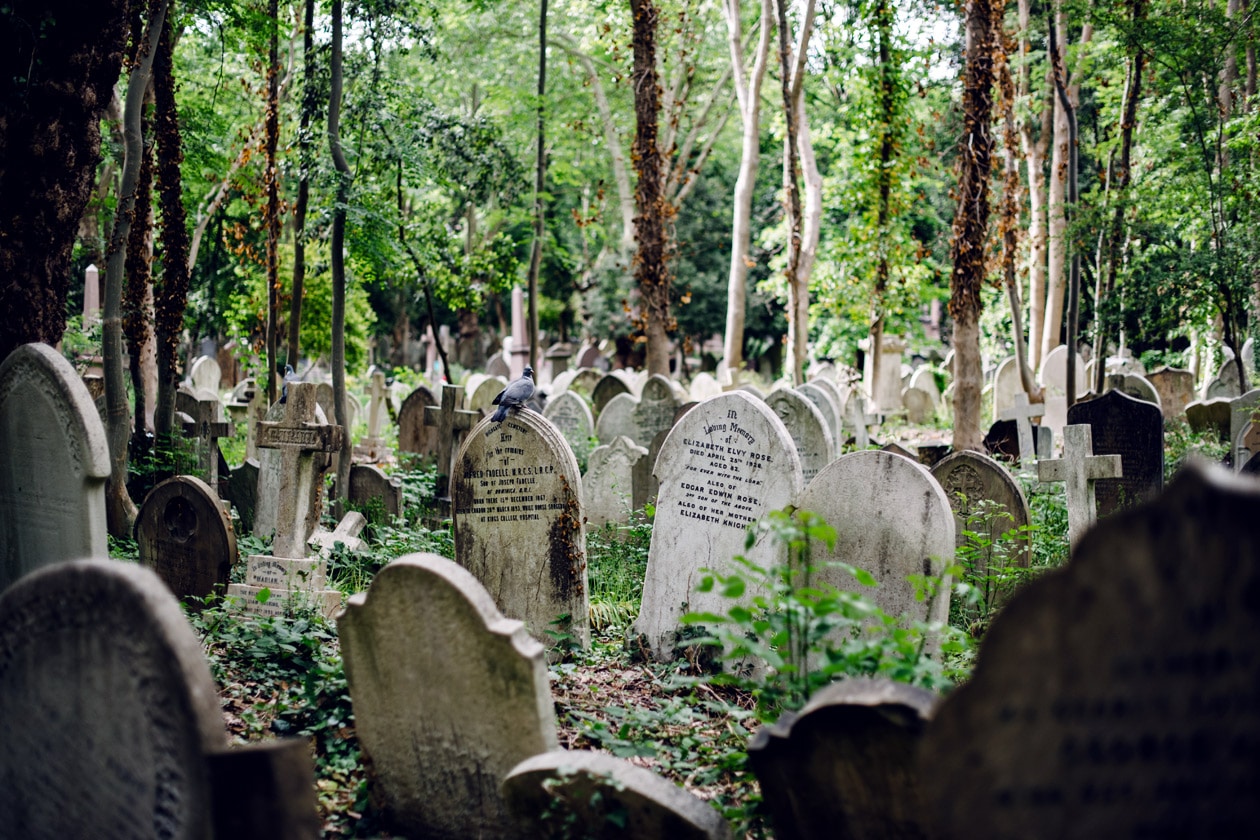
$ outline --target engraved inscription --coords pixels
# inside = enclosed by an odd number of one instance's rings
[[[699,520],[742,531],[756,519],[763,506],[761,495],[765,482],[765,471],[776,467],[773,456],[756,450],[758,441],[755,435],[741,425],[737,412],[730,410],[724,422],[710,424],[702,429],[702,437],[682,439],[687,460],[677,500],[677,513],[684,518]]]

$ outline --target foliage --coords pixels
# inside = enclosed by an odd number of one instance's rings
[[[1041,570],[1029,565],[1036,528],[1031,525],[1010,528],[1013,516],[992,500],[982,499],[969,506],[962,533],[965,541],[956,550],[956,562],[963,572],[955,585],[951,602],[951,625],[965,629],[971,637],[978,639],[982,637],[992,619],[1014,591]],[[993,539],[992,533],[1000,529],[1005,529]]]
[[[1225,463],[1229,455],[1231,447],[1228,441],[1221,440],[1215,429],[1211,429],[1197,433],[1192,430],[1186,421],[1180,418],[1167,418],[1165,424],[1164,445],[1165,449],[1164,480],[1169,481],[1186,464],[1195,461],[1206,462]]]
[[[589,529],[587,533],[587,554],[591,628],[597,632],[619,628],[625,629],[637,616],[647,564],[651,535],[651,521],[654,511],[651,505],[643,512],[634,512],[628,525],[608,523],[598,528]]]

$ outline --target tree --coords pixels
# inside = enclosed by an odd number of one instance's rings
[[[334,492],[339,500],[347,497],[352,454],[352,437],[348,422],[345,359],[345,307],[346,299],[345,232],[348,200],[352,176],[341,146],[340,119],[343,80],[342,53],[343,0],[332,0],[331,80],[327,127],[330,151],[337,176],[337,183],[331,235],[331,258],[333,291],[332,314],[332,368],[335,422],[344,429]]]

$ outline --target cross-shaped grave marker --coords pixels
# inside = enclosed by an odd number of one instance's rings
[[[352,511],[345,514],[332,532],[322,531],[317,532],[310,537],[308,544],[316,547],[320,554],[325,557],[331,555],[337,543],[342,543],[348,552],[355,553],[362,550],[365,542],[359,536],[366,524],[366,519],[363,514],[357,511]]]
[[[1070,545],[1075,546],[1079,539],[1092,525],[1096,519],[1095,480],[1122,477],[1121,455],[1092,455],[1092,427],[1086,424],[1067,425],[1064,429],[1064,456],[1059,459],[1042,460],[1038,462],[1038,477],[1041,482],[1064,481],[1065,486],[1070,538]]]
[[[381,432],[388,406],[387,405],[389,393],[384,372],[376,369],[372,374],[369,396],[367,436],[361,441],[360,448],[370,461],[379,461],[383,453],[384,442],[381,438]]]
[[[866,449],[870,443],[868,426],[880,421],[879,415],[867,413],[866,398],[854,390],[845,406],[846,419],[854,428],[855,444],[858,449]]]
[[[313,507],[312,493],[319,492],[314,477],[316,453],[338,451],[345,431],[339,426],[316,422],[316,385],[312,383],[290,383],[284,418],[281,422],[260,422],[257,429],[257,447],[282,450],[276,526],[272,552],[275,557],[300,558],[306,557],[306,543],[310,530],[308,516]]]
[[[424,424],[438,429],[437,454],[438,475],[435,488],[442,515],[447,516],[450,512],[449,488],[453,457],[463,433],[470,430],[482,417],[481,411],[470,411],[457,408],[462,400],[463,387],[446,384],[442,386],[440,406],[425,406],[424,411]]]
[[[217,399],[196,399],[194,404],[192,401],[185,402],[185,408],[193,408],[195,412],[184,412],[191,418],[182,424],[182,431],[185,437],[196,439],[200,470],[210,488],[217,494],[218,490],[218,471],[219,453],[216,439],[233,434],[233,425],[225,420],[222,407]]]
[[[1044,410],[1044,403],[1031,403],[1026,393],[1021,392],[1014,395],[1015,405],[1005,409],[1000,414],[1000,420],[1016,420],[1020,452],[1021,463],[1028,463],[1035,459],[1035,449],[1031,424],[1031,418],[1043,416]]]

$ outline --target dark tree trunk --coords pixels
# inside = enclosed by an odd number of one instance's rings
[[[545,140],[545,111],[544,102],[546,79],[546,46],[547,0],[541,0],[539,18],[539,66],[537,88],[538,105],[537,110],[537,145],[534,208],[534,238],[528,275],[529,339],[529,363],[531,367],[538,366],[538,279],[540,271],[544,225],[543,191],[545,186],[546,163]]]
[[[340,115],[343,81],[342,58],[342,0],[332,0],[332,44],[330,94],[328,116],[328,135],[331,154],[337,175],[336,203],[334,209],[331,234],[332,316],[332,372],[336,423],[345,429],[338,465],[335,489],[336,499],[341,500],[347,497],[352,453],[352,436],[347,424],[344,327],[345,315],[346,281],[344,260],[346,209],[352,175],[341,148],[340,129]]]
[[[885,324],[884,304],[891,273],[887,242],[887,227],[891,219],[891,196],[893,176],[892,162],[894,154],[897,129],[894,125],[896,102],[891,50],[893,14],[887,0],[878,0],[873,13],[876,32],[879,67],[879,111],[882,122],[879,150],[880,168],[876,178],[878,199],[876,229],[880,238],[873,297],[874,309],[870,334],[871,360],[871,389],[879,382],[882,354],[881,350]]]
[[[12,0],[0,8],[0,31],[7,32],[0,55],[0,313],[0,360],[19,344],[37,341],[56,344],[64,333],[66,296],[71,278],[71,255],[80,220],[90,198],[100,157],[100,123],[119,75],[128,25],[128,0],[102,0],[86,4],[76,0]]]
[[[279,284],[278,267],[279,218],[279,184],[277,154],[279,133],[278,60],[278,0],[269,0],[268,25],[270,31],[268,65],[266,70],[268,87],[265,122],[265,159],[264,188],[266,196],[265,222],[266,234],[266,274],[268,293],[268,310],[266,334],[266,348],[268,368],[267,391],[269,402],[275,402],[277,389]]]
[[[145,428],[146,404],[151,395],[147,395],[142,363],[143,356],[152,338],[151,318],[148,309],[152,276],[151,236],[153,223],[152,204],[152,191],[154,172],[153,119],[146,102],[145,113],[142,118],[143,151],[125,263],[125,283],[122,310],[122,324],[128,350],[129,371],[133,392],[133,440],[142,441]]]
[[[296,368],[299,356],[302,303],[306,265],[305,254],[307,209],[309,200],[311,168],[313,164],[310,137],[310,126],[315,110],[315,63],[313,34],[314,20],[314,0],[305,0],[303,52],[303,92],[300,117],[299,138],[299,178],[298,193],[294,209],[294,261],[289,318],[287,360]]]

